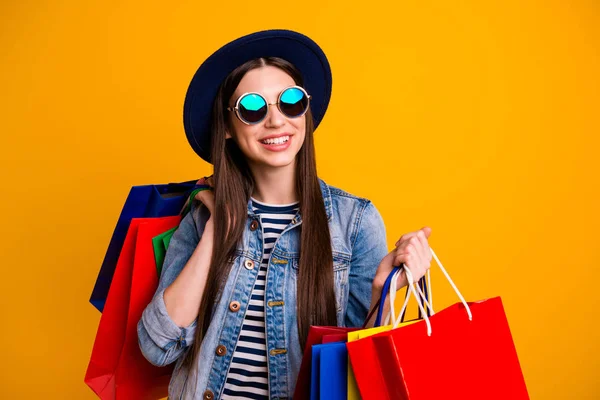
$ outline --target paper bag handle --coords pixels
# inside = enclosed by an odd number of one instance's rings
[[[425,322],[426,320],[428,336],[432,334],[431,324],[427,315],[419,299],[420,298],[425,302],[424,295],[414,281],[412,274],[408,268],[404,265],[404,269],[411,292],[415,297],[420,308]],[[442,272],[465,307],[470,321],[472,321],[472,313],[469,306],[443,266],[433,249],[431,249],[432,255]],[[406,299],[402,309],[403,312],[407,304],[410,296],[406,296]],[[396,279],[393,279],[391,283],[393,285],[393,289],[396,289]],[[401,312],[399,316],[394,323],[395,327],[400,321]]]

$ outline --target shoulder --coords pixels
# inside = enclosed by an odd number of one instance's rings
[[[325,199],[329,196],[334,213],[336,209],[344,211],[349,211],[361,213],[366,209],[373,206],[371,200],[351,193],[335,186],[333,186],[321,181],[322,185],[324,188],[324,195]]]
[[[375,226],[380,227],[384,224],[381,215],[378,210],[370,199],[354,194],[340,188],[332,186],[321,180],[326,204],[330,202],[329,206],[332,219],[332,223],[340,225],[345,225],[345,230],[352,233],[354,237],[358,230]]]
[[[339,201],[354,202],[363,205],[363,206],[371,202],[369,199],[350,193],[340,188],[334,186],[328,185],[331,193],[332,197],[336,197]]]
[[[321,181],[321,186],[329,221],[330,232],[334,250],[339,253],[352,254],[363,251],[364,247],[381,246],[385,250],[386,236],[384,223],[382,217],[372,201]]]

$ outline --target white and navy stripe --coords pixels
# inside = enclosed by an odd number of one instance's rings
[[[263,257],[245,316],[239,338],[232,358],[223,392],[222,399],[269,399],[267,358],[265,336],[264,301],[265,279],[270,255],[275,243],[283,230],[287,227],[298,211],[298,203],[282,205],[269,205],[252,199],[252,207],[254,212],[261,215],[261,219],[263,230]]]

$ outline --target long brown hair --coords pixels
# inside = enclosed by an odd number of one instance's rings
[[[301,74],[292,64],[280,58],[269,57],[252,60],[238,67],[224,80],[215,99],[212,116],[212,161],[214,165],[215,202],[213,255],[198,315],[194,344],[187,352],[182,366],[184,371],[192,372],[196,367],[201,344],[211,322],[213,305],[219,301],[217,295],[227,279],[238,244],[242,238],[247,218],[247,205],[254,188],[254,180],[243,154],[232,139],[226,139],[226,132],[233,128],[226,110],[229,100],[247,71],[266,66],[278,67],[292,77],[297,85],[303,86]],[[296,229],[301,229],[299,268],[297,290],[297,320],[300,344],[303,349],[310,325],[337,325],[333,276],[333,261],[330,235],[325,207],[317,174],[313,134],[314,124],[310,110],[305,114],[306,122],[305,140],[296,158],[296,190],[300,198],[300,212],[303,223]]]

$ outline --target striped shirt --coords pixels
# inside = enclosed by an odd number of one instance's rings
[[[298,211],[298,203],[282,205],[271,205],[259,202],[252,198],[252,207],[255,213],[260,215],[263,229],[263,256],[259,271],[252,291],[248,307],[244,318],[242,327],[225,382],[222,399],[268,399],[269,395],[267,359],[265,335],[264,302],[265,279],[270,255],[275,243],[283,230],[287,227]]]

